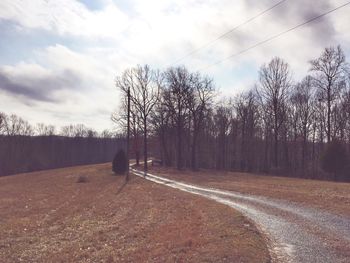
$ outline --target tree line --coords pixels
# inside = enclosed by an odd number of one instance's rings
[[[58,134],[55,127],[51,125],[46,125],[41,123],[33,126],[27,121],[16,115],[7,115],[0,112],[0,176],[32,171],[57,168],[78,165],[100,163],[112,161],[115,154],[118,150],[125,148],[125,139],[114,132],[106,130],[99,134],[92,129],[90,129],[81,124],[64,126]]]
[[[188,168],[195,170],[205,168],[250,172],[267,173],[300,177],[339,180],[350,180],[346,167],[350,162],[347,154],[350,149],[350,71],[343,50],[338,46],[325,48],[318,58],[309,61],[309,70],[303,79],[297,81],[293,79],[291,68],[287,62],[277,57],[260,67],[256,84],[246,91],[229,98],[221,98],[212,79],[197,72],[191,72],[183,66],[169,68],[164,71],[154,70],[147,65],[126,69],[116,80],[116,85],[122,93],[121,109],[112,115],[112,119],[125,131],[127,92],[130,89],[131,101],[131,122],[132,148],[138,163],[142,148],[145,161],[149,155],[160,157],[166,166],[175,166],[179,169]],[[147,161],[143,167],[147,170]]]
[[[34,125],[31,124],[27,121],[15,114],[6,115],[6,113],[0,112],[0,136],[51,136],[76,137],[82,137],[109,138],[120,137],[121,135],[111,130],[106,129],[99,133],[95,130],[93,128],[87,127],[83,124],[73,124],[64,126],[63,125],[59,131],[54,125],[47,125],[43,123],[38,123]]]

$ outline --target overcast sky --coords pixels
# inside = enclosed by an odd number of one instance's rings
[[[41,122],[58,126],[74,123],[81,123],[100,131],[113,126],[110,120],[111,112],[118,107],[118,94],[114,84],[114,78],[127,68],[139,64],[149,64],[153,67],[163,69],[169,66],[195,48],[199,47],[278,2],[279,0],[116,0],[59,0],[0,0],[0,111],[18,114],[32,123]],[[289,63],[296,81],[308,73],[308,61],[319,56],[326,46],[341,44],[348,58],[350,58],[350,5],[323,18],[216,66],[203,70],[202,74],[207,74],[214,79],[224,97],[252,87],[257,80],[259,67],[275,56],[280,56]],[[179,63],[185,65],[191,70],[198,70],[282,31],[347,2],[347,0],[287,0],[276,8],[235,31],[231,34]]]

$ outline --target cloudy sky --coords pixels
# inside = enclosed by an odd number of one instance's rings
[[[162,69],[180,64],[186,65],[191,71],[200,70],[214,79],[223,96],[231,95],[251,87],[257,79],[257,72],[260,66],[275,56],[280,56],[290,64],[296,81],[308,73],[308,60],[318,57],[324,47],[340,44],[349,58],[350,54],[350,5],[288,34],[210,68],[207,66],[320,14],[347,2],[347,0],[286,0],[271,11],[258,18],[189,57],[179,60],[194,49],[202,46],[281,0],[84,0],[0,0],[0,111],[18,114],[32,123],[41,122],[60,126],[72,123],[82,123],[99,131],[112,127],[109,114],[118,107],[118,93],[114,85],[114,80],[124,69],[139,64],[149,64],[153,67]]]

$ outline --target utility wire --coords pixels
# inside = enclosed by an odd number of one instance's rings
[[[202,71],[209,68],[219,64],[227,60],[242,54],[248,51],[257,47],[273,40],[281,36],[308,24],[331,13],[336,11],[350,4],[350,0],[349,2],[334,8],[326,12],[312,18],[302,23],[295,26],[270,37],[251,46],[238,52],[231,55],[225,58],[207,66],[200,69],[196,71]]]
[[[276,7],[289,0],[283,0],[278,2],[272,6],[259,13],[247,20],[238,25],[226,32],[214,39],[195,49],[194,49],[184,56],[170,64],[171,65],[176,64],[181,61],[193,55],[203,49],[210,46],[216,42],[217,41],[225,37],[235,31],[239,28],[251,22],[261,16],[270,11]]]

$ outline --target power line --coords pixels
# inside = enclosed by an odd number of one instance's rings
[[[272,6],[266,9],[254,16],[242,23],[238,25],[226,32],[222,34],[216,38],[197,48],[193,50],[184,56],[170,64],[171,65],[175,64],[189,57],[203,49],[209,46],[210,46],[217,41],[225,37],[235,31],[239,28],[251,22],[261,16],[270,11],[276,7],[289,0],[283,0],[278,2]]]
[[[350,4],[350,1],[346,3],[330,10],[324,13],[314,17],[304,22],[286,30],[279,33],[270,37],[251,46],[227,57],[212,64],[202,68],[196,71],[202,71],[209,68],[219,64],[227,60],[242,54],[248,51],[257,47],[273,40],[281,36],[299,28],[316,20],[325,16],[342,8]]]

